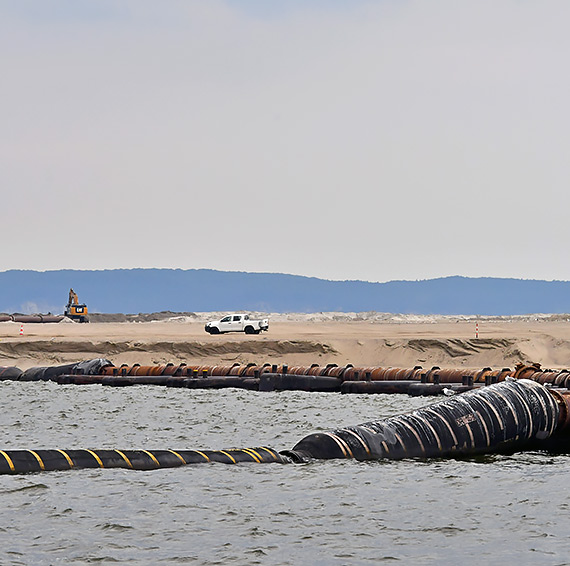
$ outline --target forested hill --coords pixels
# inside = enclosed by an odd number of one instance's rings
[[[80,302],[85,302],[91,312],[112,313],[133,313],[167,311],[192,312],[244,310],[270,312],[318,312],[325,311],[358,312],[372,311],[396,313],[510,315],[534,313],[570,313],[570,282],[488,278],[467,278],[458,276],[427,280],[374,283],[359,281],[333,281],[285,274],[229,272],[210,270],[130,269],[93,271],[61,270],[44,272],[15,270],[0,272],[0,312],[44,312],[61,313],[67,300],[70,286],[78,293]]]

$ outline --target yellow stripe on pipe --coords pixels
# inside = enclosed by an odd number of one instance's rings
[[[85,451],[92,455],[95,459],[101,468],[104,468],[104,465],[102,461],[98,455],[93,451],[88,449],[85,449]]]
[[[38,454],[32,450],[26,450],[30,453],[35,457],[39,465],[41,470],[44,471],[45,469],[44,463]]]
[[[232,463],[236,464],[237,463],[235,459],[227,452],[222,450],[219,450],[218,452],[227,456],[232,462]]]
[[[276,461],[280,460],[279,459],[279,458],[274,451],[269,449],[265,447],[260,447],[256,449],[259,450],[264,450],[270,454],[274,459]]]
[[[264,460],[263,455],[259,452],[260,448],[256,448],[254,449],[247,449],[249,450],[254,454],[260,458],[260,462],[264,462]]]
[[[15,471],[15,468],[12,460],[8,455],[7,453],[1,450],[0,449],[0,454],[4,457],[9,466],[9,467],[12,472]]]
[[[172,453],[179,458],[182,462],[182,463],[186,465],[187,463],[183,457],[175,451],[171,450],[167,450]]]
[[[203,457],[204,457],[207,462],[210,462],[210,460],[208,456],[204,453],[200,451],[196,450],[193,451]]]
[[[407,454],[408,452],[408,450],[401,437],[398,433],[394,432],[394,435],[397,440],[405,453]]]
[[[326,432],[322,435],[328,436],[333,439],[341,450],[345,458],[348,458],[346,451],[342,445],[339,441],[339,439],[333,434]]]
[[[338,436],[338,439],[342,442],[346,449],[349,456],[349,457],[354,458],[354,456],[350,447],[346,440],[340,436]]]
[[[64,451],[59,449],[55,450],[60,453],[64,456],[68,463],[71,469],[72,468],[74,467],[74,464],[72,460],[68,454]]]
[[[350,430],[346,429],[342,429],[344,433],[350,434],[356,438],[361,444],[364,448],[367,454],[370,455],[371,453],[369,448],[367,444],[363,441],[361,437],[354,432]]]
[[[159,462],[153,454],[148,451],[145,450],[141,450],[142,452],[146,454],[153,460],[157,467],[160,467],[160,463]]]
[[[124,453],[119,450],[115,449],[114,451],[122,457],[127,464],[129,468],[133,468],[132,464],[128,458]]]
[[[349,447],[343,439],[333,433],[325,432],[324,435],[328,436],[334,440],[341,450],[345,458],[352,458],[354,457]]]
[[[242,449],[241,451],[246,453],[252,457],[257,463],[261,463],[263,461],[262,460],[261,456],[252,449]]]

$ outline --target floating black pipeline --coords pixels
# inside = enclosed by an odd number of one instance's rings
[[[257,447],[255,448],[219,450],[90,450],[83,449],[69,450],[12,450],[0,451],[0,474],[21,473],[89,468],[124,468],[138,470],[151,470],[161,468],[169,468],[192,464],[214,462],[233,464],[244,462],[269,463],[284,463],[290,461],[270,448]]]
[[[530,380],[522,379],[503,382],[463,393],[407,414],[323,433],[311,434],[300,441],[292,449],[279,452],[266,447],[245,449],[213,450],[10,450],[0,451],[0,474],[21,473],[78,468],[123,468],[146,470],[209,462],[235,463],[244,462],[270,463],[304,462],[314,459],[352,458],[362,460],[447,457],[496,452],[510,452],[527,448],[544,448],[569,447],[570,413],[570,396],[566,390],[556,391]]]
[[[444,457],[516,450],[550,437],[559,426],[560,408],[555,398],[544,386],[530,380],[517,380],[497,384],[464,393],[405,415],[396,416],[383,420],[307,436],[294,446],[292,450],[282,452],[297,462],[315,459],[352,458],[363,460]]]

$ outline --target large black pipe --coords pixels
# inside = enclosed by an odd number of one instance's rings
[[[56,366],[39,366],[30,368],[21,373],[18,379],[21,381],[58,381],[59,376],[70,375],[97,375],[106,367],[113,364],[111,362],[103,358],[94,359],[77,363],[76,362],[68,364]]]
[[[0,380],[18,380],[22,374],[22,370],[16,367],[12,366],[2,366],[0,369]]]
[[[20,381],[48,381],[60,375],[72,373],[77,363],[73,363],[60,366],[55,366],[43,367],[39,366],[30,368],[24,371],[19,378]]]
[[[407,414],[327,432],[311,434],[295,445],[292,450],[282,452],[296,461],[304,461],[314,459],[353,458],[363,460],[443,457],[518,450],[538,440],[543,440],[551,436],[557,428],[560,409],[555,399],[544,386],[530,380],[519,380],[500,383],[468,392]]]

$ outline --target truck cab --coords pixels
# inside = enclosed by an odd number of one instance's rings
[[[248,315],[233,314],[223,317],[220,321],[219,327],[221,332],[239,331],[243,331],[243,324],[246,320],[250,320]]]

